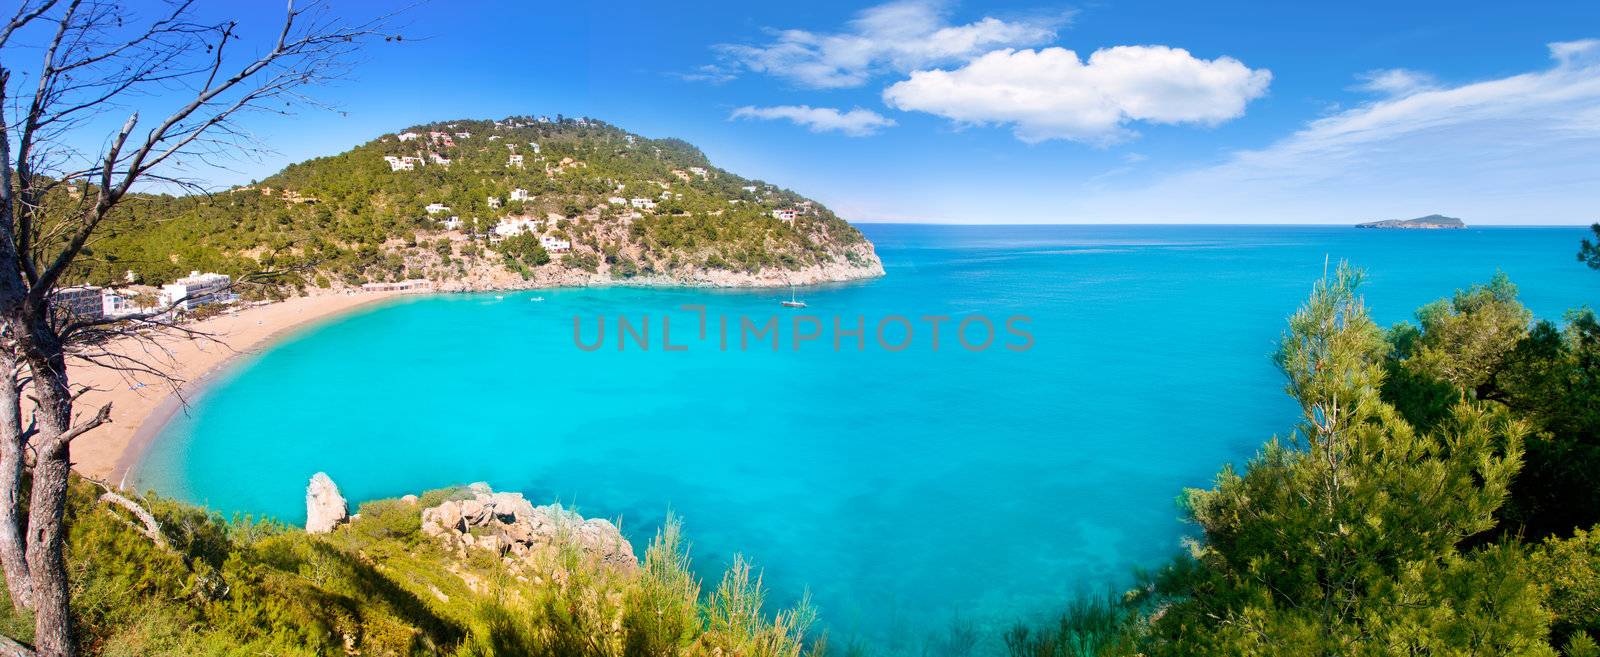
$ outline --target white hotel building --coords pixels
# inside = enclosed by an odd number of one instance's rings
[[[160,299],[163,306],[176,305],[179,309],[187,311],[201,306],[218,303],[226,303],[237,300],[238,296],[231,292],[231,277],[225,274],[193,272],[189,276],[163,286],[160,292]]]

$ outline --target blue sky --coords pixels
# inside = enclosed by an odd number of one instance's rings
[[[244,182],[308,157],[329,154],[410,124],[441,119],[556,113],[597,117],[650,137],[680,137],[698,145],[721,167],[784,185],[821,200],[850,220],[973,223],[1333,223],[1445,213],[1476,223],[1570,224],[1600,221],[1600,40],[1600,3],[1376,3],[936,2],[913,0],[875,5],[822,2],[641,4],[425,2],[402,17],[404,44],[373,44],[346,81],[313,92],[343,112],[304,109],[291,119],[257,116],[248,124],[276,153],[204,175],[217,185]],[[282,10],[276,3],[253,3],[239,21],[262,38]],[[336,11],[356,18],[386,11],[385,4],[341,3]]]

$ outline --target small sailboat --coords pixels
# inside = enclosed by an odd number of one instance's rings
[[[792,308],[806,308],[806,303],[797,299],[795,296],[795,289],[793,285],[791,285],[791,299],[789,300],[780,302],[783,307]]]
[[[545,299],[541,296],[537,297],[533,297],[529,299],[532,302],[541,302]]]

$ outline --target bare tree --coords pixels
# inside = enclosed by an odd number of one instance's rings
[[[308,102],[303,89],[343,74],[359,46],[382,35],[387,16],[356,25],[342,22],[320,7],[297,8],[292,0],[270,43],[245,42],[235,21],[205,22],[189,0],[170,0],[155,16],[139,17],[113,0],[24,0],[8,21],[0,25],[0,329],[0,506],[0,561],[13,602],[35,612],[37,654],[61,657],[75,653],[63,548],[64,522],[73,440],[108,421],[110,406],[79,413],[67,366],[69,359],[105,357],[93,345],[110,337],[182,330],[165,308],[114,323],[76,318],[56,306],[55,293],[71,277],[97,231],[124,215],[117,207],[149,186],[199,187],[180,175],[186,163],[213,166],[260,149],[238,120],[248,112],[281,113]],[[143,121],[133,107],[147,107],[178,97],[157,121]],[[114,365],[159,374],[162,368],[123,356]],[[107,123],[109,113],[127,113],[119,128]]]

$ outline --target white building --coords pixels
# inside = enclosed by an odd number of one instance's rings
[[[417,133],[413,132],[408,132],[397,135],[400,142],[412,141],[417,139],[421,136]]]
[[[104,317],[104,293],[110,291],[91,285],[57,288],[52,297],[52,304],[58,313],[65,313],[75,320],[96,320]]]
[[[513,217],[508,216],[501,219],[493,229],[493,233],[501,237],[509,237],[526,232],[537,232],[543,227],[544,221],[536,218],[527,216]]]
[[[538,154],[541,152],[541,148],[539,144],[533,142],[529,142],[529,146],[530,146],[534,154]]]
[[[390,165],[392,171],[409,171],[414,170],[414,165],[408,158],[404,158],[393,156],[384,156],[384,160]]]
[[[520,154],[513,154],[508,157],[507,166],[514,166],[520,168],[524,167],[524,156]]]
[[[746,192],[753,193],[757,191],[757,186],[743,186],[741,189]]]
[[[466,139],[471,137],[471,133],[466,131],[456,132],[455,135],[456,138]]]
[[[425,207],[426,212],[431,215],[449,211],[450,207],[442,203],[434,202]]]
[[[705,168],[699,167],[689,167],[688,171],[702,178],[706,178],[708,176],[708,172]]]
[[[614,196],[607,199],[608,203],[614,205],[627,205],[629,200],[623,197],[618,197]]]
[[[527,189],[517,188],[512,191],[509,196],[510,200],[515,201],[528,201],[532,199],[532,196]]]
[[[434,163],[445,166],[449,166],[452,160],[437,153],[430,153],[429,155]]]
[[[193,271],[189,276],[162,287],[160,293],[161,306],[175,306],[183,311],[206,305],[231,302],[237,299],[237,295],[231,292],[231,277],[222,274]]]
[[[548,252],[554,254],[561,254],[571,252],[571,241],[559,239],[549,236],[542,236],[540,239],[541,246]]]
[[[453,215],[450,217],[440,221],[440,222],[446,230],[456,230],[460,228],[462,224],[462,222],[458,216]]]
[[[646,198],[632,198],[630,201],[632,207],[640,209],[652,210],[656,207],[656,203],[654,200]]]
[[[785,222],[793,222],[797,216],[797,211],[792,209],[779,209],[777,210],[773,210],[771,214],[773,217]]]
[[[500,208],[502,203],[500,198],[496,196],[490,196],[486,197],[486,201],[489,208]]]

